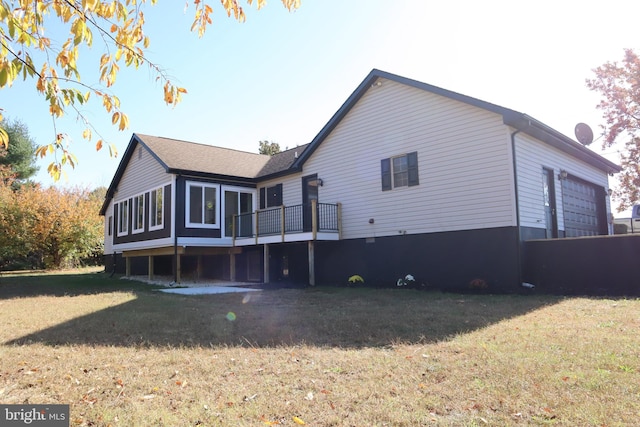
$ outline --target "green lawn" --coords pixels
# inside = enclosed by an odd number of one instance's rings
[[[462,295],[401,289],[333,288],[283,289],[244,294],[188,296],[164,294],[147,285],[110,278],[102,273],[0,276],[0,403],[70,403],[72,426],[168,426],[253,425],[366,426],[586,425],[598,426],[635,425],[640,423],[640,300],[573,298],[533,295]]]

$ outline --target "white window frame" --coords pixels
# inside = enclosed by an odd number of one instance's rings
[[[132,234],[136,234],[144,232],[145,224],[145,214],[144,212],[146,203],[145,202],[145,193],[132,196]],[[139,200],[142,200],[142,214],[140,215],[139,211],[140,207],[139,204]],[[138,219],[141,218],[142,224],[138,224]]]
[[[408,163],[408,159],[406,154],[402,155],[391,157],[391,170],[392,188],[408,187],[409,178]],[[404,170],[397,170],[395,166],[395,160],[402,160],[404,164]],[[401,181],[399,183],[397,178]]]
[[[221,185],[195,181],[186,181],[185,186],[185,226],[189,228],[196,228],[217,229],[221,228],[220,224],[221,200]],[[205,188],[215,189],[215,214],[214,212],[215,223],[211,224],[199,223],[192,223],[190,219],[191,193],[190,189],[192,186],[203,187],[202,196],[203,197],[202,204],[203,208],[202,217],[204,221],[205,215],[204,204]]]
[[[164,185],[154,189],[149,192],[149,230],[152,231],[162,229],[164,228],[164,202],[165,204],[164,190],[165,186]],[[156,214],[158,211],[158,199],[157,195],[159,192],[161,194],[159,210],[160,214],[160,219],[154,226],[154,219],[157,219]],[[154,204],[153,202],[153,195],[156,194],[156,199]]]
[[[251,195],[251,213],[254,213],[256,210],[258,200],[258,194],[257,190],[245,187],[227,186],[222,186],[222,192],[225,196],[221,198],[224,205],[222,207],[222,211],[224,216],[223,220],[224,224],[224,229],[221,236],[228,238],[227,233],[229,231],[227,228],[226,221],[226,192],[234,192],[238,193],[238,198],[235,202],[239,204],[240,193],[249,194]]]
[[[117,236],[125,236],[129,234],[128,228],[129,218],[129,205],[130,199],[125,199],[117,202],[118,209],[118,213]],[[122,216],[124,211],[127,215]],[[123,222],[123,218],[125,219]]]

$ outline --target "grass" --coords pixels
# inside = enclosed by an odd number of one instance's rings
[[[462,295],[394,289],[339,288],[281,289],[258,293],[187,296],[160,294],[147,285],[110,278],[102,273],[0,276],[0,403],[70,403],[72,426],[229,426],[299,425],[302,421],[311,426],[471,426],[494,425],[620,426],[640,424],[640,300],[572,298],[531,295]]]

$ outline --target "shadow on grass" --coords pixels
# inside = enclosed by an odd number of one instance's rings
[[[5,299],[21,297],[50,296],[73,296],[97,294],[118,291],[135,291],[153,288],[153,286],[127,280],[119,280],[119,276],[111,277],[106,272],[93,270],[94,271],[84,272],[80,271],[71,273],[59,272],[22,272],[18,274],[5,272],[0,275],[0,300]]]
[[[295,345],[308,345],[347,348],[382,347],[400,343],[428,343],[442,340],[524,314],[559,301],[559,297],[531,295],[463,295],[400,289],[332,288],[285,289],[239,294],[225,294],[190,296],[165,294],[131,283],[97,276],[91,278],[84,275],[86,287],[61,285],[51,286],[32,284],[22,296],[43,295],[63,295],[68,296],[92,294],[122,290],[134,293],[135,299],[94,312],[21,337],[5,343],[11,345],[42,343],[47,345],[166,346],[224,346],[273,347]],[[60,298],[50,310],[63,312],[73,298]],[[7,299],[7,287],[1,286],[0,294]],[[10,286],[10,294],[15,296],[16,290]],[[69,277],[67,283],[72,283],[75,278]],[[10,309],[10,300],[3,309]]]

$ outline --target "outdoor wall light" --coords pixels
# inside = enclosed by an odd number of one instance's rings
[[[559,174],[559,179],[563,180],[567,179],[568,175],[568,172],[565,170],[561,170]]]
[[[321,187],[322,185],[323,187],[323,180],[319,178],[317,179],[316,180],[317,185]]]
[[[613,189],[609,188],[607,192],[610,198],[613,194]]]
[[[371,218],[368,220],[369,224],[374,224],[375,221],[374,218]]]

